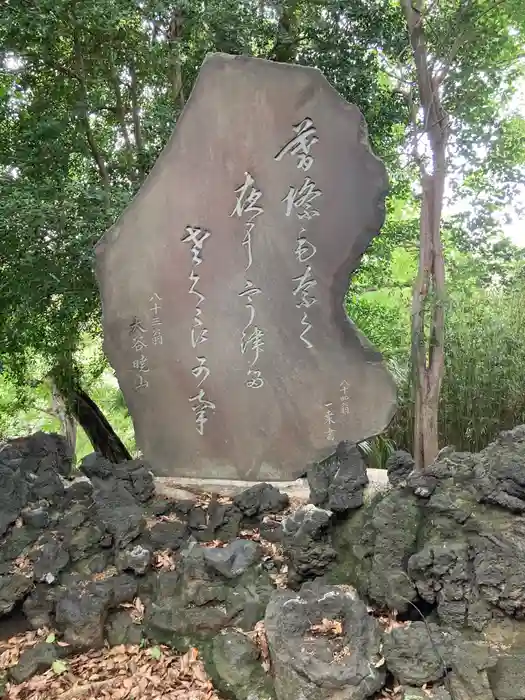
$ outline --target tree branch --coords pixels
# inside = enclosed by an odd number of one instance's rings
[[[76,76],[78,81],[81,94],[81,107],[82,113],[81,118],[81,122],[85,132],[90,151],[97,167],[103,186],[106,198],[106,206],[109,207],[109,202],[110,180],[104,157],[99,149],[89,120],[88,107],[88,93],[82,51],[77,31],[75,27],[74,34],[74,49],[76,68]]]
[[[123,102],[119,76],[118,75],[112,56],[110,60],[109,71],[110,80],[115,94],[116,114],[124,141],[126,151],[128,155],[128,160],[131,162],[133,158],[133,150],[126,122],[126,109]]]
[[[167,34],[167,37],[171,48],[170,63],[172,98],[175,107],[178,101],[181,112],[185,105],[185,99],[183,87],[182,68],[180,50],[184,18],[182,12],[179,8],[175,8],[173,12]]]

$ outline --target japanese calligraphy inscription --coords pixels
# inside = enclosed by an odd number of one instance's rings
[[[105,349],[117,375],[134,421],[137,444],[158,475],[281,481],[297,477],[310,464],[331,454],[340,440],[359,441],[383,431],[395,407],[395,387],[381,359],[345,315],[344,300],[349,278],[383,221],[387,185],[384,165],[370,152],[360,111],[343,100],[317,70],[215,53],[205,60],[192,94],[170,140],[135,199],[97,245],[97,275],[102,294]]]

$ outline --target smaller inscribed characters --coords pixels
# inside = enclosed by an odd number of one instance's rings
[[[129,333],[132,339],[132,348],[138,356],[132,362],[132,366],[136,374],[136,378],[134,387],[136,391],[149,388],[149,382],[144,375],[149,373],[148,359],[145,351],[148,346],[145,339],[146,330],[141,320],[135,316],[129,326]]]
[[[343,380],[340,385],[340,402],[341,404],[340,409],[341,415],[350,415],[348,400],[349,396],[348,397],[349,383],[345,380]]]
[[[151,324],[152,330],[152,343],[154,346],[163,344],[162,327],[162,321],[160,317],[162,298],[155,292],[149,301],[152,305],[150,311],[152,314]]]
[[[335,414],[332,408],[332,402],[325,404],[325,409],[326,409],[324,417],[325,429],[325,436],[327,440],[331,441],[335,441]]]

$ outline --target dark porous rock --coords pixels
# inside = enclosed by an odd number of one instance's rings
[[[261,557],[261,552],[259,547],[254,541],[238,539],[222,548],[212,547],[204,549],[204,558],[207,564],[213,569],[226,578],[231,579],[239,576],[245,572],[249,567],[260,561]]]
[[[408,478],[414,469],[415,463],[411,454],[403,450],[397,450],[391,454],[386,463],[386,467],[389,483],[393,486],[397,486],[406,483]]]
[[[279,513],[288,507],[289,503],[289,497],[270,484],[266,483],[262,483],[253,486],[236,495],[233,501],[234,505],[247,517],[250,518],[268,513]]]
[[[364,461],[361,454],[356,446],[342,441],[338,446],[334,456],[319,464],[313,466],[308,470],[307,475],[310,488],[310,501],[316,506],[336,512],[343,512],[360,507],[363,503],[364,491],[369,482]]]
[[[459,632],[438,627],[435,623],[417,622],[407,626],[395,628],[383,634],[383,651],[387,668],[400,683],[415,686],[419,686],[437,681],[446,676],[452,697],[458,700],[493,700],[488,678],[488,671],[495,667],[497,659],[484,641],[466,639]]]
[[[153,475],[148,464],[142,460],[135,460],[125,463],[129,469],[129,479],[131,483],[131,490],[133,494],[139,502],[144,503],[148,502],[155,494],[155,484]]]
[[[80,503],[84,503],[88,505],[92,504],[93,486],[90,480],[85,476],[79,476],[70,482],[66,487],[62,505],[64,509],[68,508],[71,504],[76,502]]]
[[[452,627],[461,628],[467,625],[481,631],[493,616],[487,604],[483,603],[473,583],[473,573],[470,548],[467,542],[455,541],[446,541],[428,545],[410,558],[408,565],[409,576],[413,580],[422,599],[437,606],[437,613],[441,622]]]
[[[40,467],[35,479],[31,481],[29,497],[31,501],[37,501],[43,499],[56,503],[62,501],[65,491],[65,486],[62,478],[55,466],[46,464]]]
[[[37,673],[43,673],[51,667],[56,660],[66,658],[68,654],[68,649],[55,644],[42,642],[34,646],[23,651],[17,664],[9,669],[9,677],[15,683],[21,683],[27,680]]]
[[[131,615],[126,610],[117,610],[110,613],[106,622],[105,631],[106,638],[110,646],[127,645],[139,645],[143,638],[143,629],[141,624],[134,621]]]
[[[2,452],[0,452],[0,537],[4,535],[8,528],[18,517],[22,509],[27,504],[28,490],[28,486],[20,470],[13,468],[7,464],[2,463]]]
[[[151,542],[155,549],[169,549],[176,551],[180,549],[189,538],[189,533],[187,527],[184,523],[177,521],[168,521],[155,524],[149,532]]]
[[[470,700],[474,698],[478,700],[495,700],[489,681],[489,672],[497,665],[497,657],[483,641],[472,641],[451,636],[445,639],[447,665],[450,670],[448,677],[448,687],[453,700]]]
[[[169,515],[175,512],[176,501],[173,500],[165,496],[157,496],[146,505],[147,514],[153,517],[157,517],[165,515]],[[190,504],[194,504],[191,500]]]
[[[511,522],[505,523],[507,531],[495,530],[494,534],[488,532],[480,536],[474,535],[471,539],[472,555],[473,559],[472,566],[473,570],[471,585],[485,602],[506,616],[521,619],[525,618],[525,556],[524,552],[525,538],[521,524],[515,517],[510,516]],[[498,525],[499,519],[497,515],[490,524],[495,529]]]
[[[0,617],[11,612],[16,605],[24,599],[31,589],[33,585],[33,579],[17,573],[2,576],[0,576]]]
[[[206,530],[208,526],[207,521],[207,515],[206,511],[203,507],[199,506],[194,506],[191,510],[188,515],[188,526],[190,530],[195,531],[202,531]]]
[[[226,588],[221,582],[207,577],[203,571],[204,561],[197,562],[196,552],[191,552],[184,563],[184,569],[172,572],[162,572],[158,574],[154,583],[153,590],[146,600],[146,608],[144,621],[146,634],[151,640],[169,644],[182,653],[193,643],[208,639],[232,622],[231,616],[225,608]]]
[[[283,533],[282,522],[269,516],[265,516],[260,525],[259,530],[261,538],[273,543],[280,543],[283,538]]]
[[[79,467],[80,471],[89,479],[97,478],[100,479],[109,479],[113,477],[114,465],[108,460],[98,453],[94,452],[84,457]]]
[[[104,529],[93,520],[86,521],[79,527],[71,532],[67,538],[70,556],[73,562],[77,561],[85,557],[101,544],[105,534]]]
[[[433,493],[439,483],[437,477],[424,472],[412,472],[412,474],[408,476],[407,483],[408,487],[412,490],[414,494],[420,498],[429,498]]]
[[[199,646],[203,640],[208,641],[223,628],[232,626],[250,629],[263,617],[265,608],[274,589],[268,574],[259,563],[252,564],[239,575],[232,578],[226,578],[218,572],[216,566],[210,566],[209,548],[193,544],[181,554],[176,571],[159,573],[154,579],[151,591],[146,596],[145,628],[148,637],[156,641],[169,644],[182,651],[193,645]]]
[[[517,654],[519,653],[511,654],[506,653],[499,657],[495,666],[489,671],[488,675],[491,689],[496,700],[525,700],[525,653]]]
[[[12,681],[16,683],[22,683],[37,674],[43,673],[49,669],[55,661],[67,658],[71,652],[69,648],[54,644],[42,642],[35,646],[24,651],[21,655],[17,664],[9,669],[9,676]]]
[[[139,544],[124,550],[120,550],[117,554],[115,560],[115,564],[119,572],[127,571],[131,571],[137,575],[144,575],[149,569],[151,565],[153,556],[151,549]]]
[[[283,534],[283,547],[285,556],[288,563],[290,585],[295,586],[308,579],[323,575],[328,567],[337,556],[331,544],[329,528],[331,523],[332,513],[323,509],[318,508],[312,504],[308,504],[301,507],[284,519],[282,524]]]
[[[25,526],[14,526],[6,536],[2,544],[0,544],[0,561],[10,561],[15,559],[21,555],[29,553],[30,546],[36,541],[39,536],[39,531]]]
[[[195,504],[193,500],[189,499],[185,499],[178,501],[171,501],[172,507],[169,511],[174,513],[180,517],[188,517],[191,510]]]
[[[94,513],[94,506],[86,503],[76,502],[72,502],[69,507],[62,515],[58,523],[57,528],[58,532],[64,537],[69,537],[72,532],[89,520]]]
[[[208,527],[212,539],[216,539],[225,542],[231,541],[237,537],[241,529],[241,525],[243,518],[242,512],[233,504],[221,504],[216,501],[212,500],[208,508]]]
[[[39,472],[41,467],[51,467],[63,477],[68,478],[71,472],[73,461],[73,456],[70,444],[64,436],[54,433],[38,432],[25,438],[20,438],[13,441],[25,456],[21,466],[24,471],[24,463],[31,463],[31,471]]]
[[[54,627],[54,611],[57,599],[60,594],[59,589],[42,584],[37,584],[24,601],[22,609],[26,618],[33,629],[37,629],[45,627]]]
[[[216,689],[227,697],[236,700],[275,700],[273,685],[268,674],[263,670],[259,657],[259,650],[252,640],[244,634],[236,630],[228,629],[220,632],[213,640],[211,647],[206,650],[205,657],[206,668]]]
[[[59,539],[50,538],[43,546],[34,564],[34,575],[37,582],[44,581],[49,584],[53,583],[59,574],[68,564],[70,560],[69,553],[66,545]]]
[[[106,586],[110,593],[110,603],[112,607],[117,607],[122,604],[132,602],[136,595],[138,588],[138,582],[132,575],[126,574],[121,574],[107,579],[102,585]]]
[[[355,590],[348,586],[324,586],[317,583],[305,584],[299,593],[283,592],[274,595],[266,610],[265,624],[274,675],[277,700],[307,698],[311,700],[364,700],[372,696],[384,686],[385,671],[381,664],[381,636],[376,620],[368,615],[366,606],[360,599]],[[341,623],[342,635],[317,635],[312,627],[322,623],[323,619]]]
[[[417,498],[408,490],[395,489],[385,494],[379,494],[369,503],[346,520],[337,523],[333,535],[334,548],[337,552],[337,562],[329,574],[330,581],[340,584],[347,583],[357,588],[360,594],[369,597],[381,606],[405,612],[417,596],[416,590],[406,571],[408,559],[416,551],[419,531],[423,517]]]
[[[492,443],[476,457],[475,479],[480,501],[486,503],[499,506],[515,513],[525,513],[525,471],[523,467],[525,460],[525,426],[521,425],[509,431],[502,432],[496,441]]]
[[[71,646],[73,651],[102,647],[104,642],[104,626],[110,609],[117,607],[123,603],[132,601],[137,591],[137,583],[131,576],[121,575],[98,582],[81,583],[71,586],[58,597],[55,613],[56,625],[57,629],[63,636],[64,641]]]
[[[400,683],[414,686],[418,686],[437,681],[444,677],[447,671],[447,664],[443,648],[443,638],[442,633],[438,626],[432,623],[417,622],[403,627],[397,627],[383,635],[383,652],[388,669]]]
[[[111,479],[106,481],[98,480],[95,486],[94,497],[98,520],[113,537],[116,548],[124,548],[140,535],[144,528],[145,522],[143,510],[121,481]]]
[[[63,640],[75,651],[100,648],[104,645],[104,626],[109,610],[111,599],[111,592],[108,587],[93,583],[85,585],[72,586],[57,600],[55,616],[57,629],[63,636]]]
[[[24,508],[21,513],[22,521],[27,527],[39,530],[45,529],[50,523],[49,507],[45,503],[42,505],[37,505]]]
[[[61,575],[61,585],[68,585],[68,580],[78,578],[77,574],[84,580],[90,580],[95,574],[99,574],[106,570],[111,560],[111,554],[108,550],[96,549],[86,553],[86,556],[75,561],[67,571]]]

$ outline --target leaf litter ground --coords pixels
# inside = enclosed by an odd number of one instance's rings
[[[171,700],[220,700],[205,671],[196,649],[192,648],[184,655],[176,654],[169,648],[163,645],[142,648],[135,645],[121,645],[92,651],[55,662],[52,668],[18,685],[8,683],[3,697],[7,700],[69,700],[84,698],[91,700]],[[0,645],[0,669],[5,669],[17,662],[22,652],[51,637],[47,630],[16,635]]]

